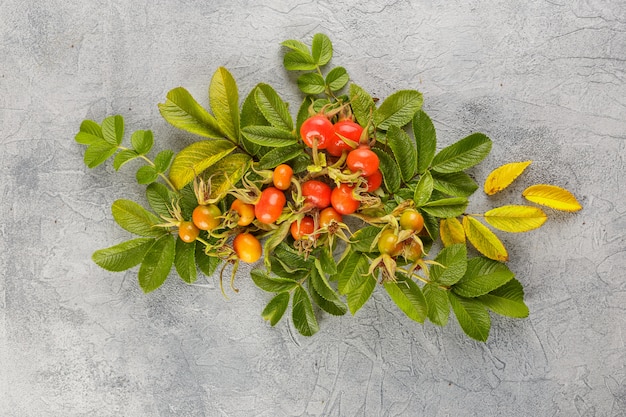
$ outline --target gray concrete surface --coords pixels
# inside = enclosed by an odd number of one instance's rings
[[[0,236],[0,415],[8,417],[45,416],[388,416],[626,416],[626,202],[624,182],[626,150],[626,3],[622,0],[489,1],[335,1],[307,2],[92,0],[78,2],[6,0],[0,3]],[[549,211],[550,220],[539,231],[503,237],[512,255],[509,265],[524,285],[531,314],[526,321],[494,317],[491,336],[485,345],[466,339],[454,320],[445,329],[407,321],[380,290],[355,317],[322,317],[319,335],[303,339],[286,321],[271,329],[258,315],[269,297],[245,278],[239,279],[240,294],[223,300],[214,276],[189,287],[173,277],[157,292],[144,296],[136,285],[136,271],[109,274],[90,260],[91,252],[126,239],[129,235],[113,223],[109,206],[117,198],[132,198],[144,188],[135,183],[133,168],[115,173],[109,164],[90,172],[82,163],[83,148],[72,141],[82,119],[123,114],[129,129],[153,129],[159,149],[180,149],[192,140],[164,123],[156,106],[171,88],[183,85],[206,105],[205,91],[216,67],[228,66],[245,94],[258,82],[270,82],[290,103],[300,102],[292,77],[282,69],[280,41],[292,38],[308,41],[315,32],[328,33],[335,45],[334,65],[344,65],[354,80],[380,98],[405,87],[421,90],[443,146],[473,131],[483,131],[494,140],[493,153],[473,174],[480,180],[501,163],[530,159],[534,162],[522,181],[495,200],[478,195],[472,205],[478,211],[504,201],[521,203],[521,189],[535,182],[555,183],[573,191],[585,207],[574,215]]]

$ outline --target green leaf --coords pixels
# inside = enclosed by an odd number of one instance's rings
[[[157,182],[153,182],[147,186],[146,193],[147,201],[154,212],[162,216],[171,217],[170,210],[174,196],[165,185]]]
[[[215,272],[217,268],[221,261],[220,258],[215,257],[206,255],[204,251],[204,245],[198,243],[196,246],[196,250],[195,257],[196,263],[201,272],[208,277],[212,276]]]
[[[470,337],[479,341],[485,342],[488,338],[491,325],[490,317],[487,311],[480,302],[473,299],[464,298],[457,296],[451,292],[448,292],[448,297],[455,315],[463,331]]]
[[[173,264],[175,255],[175,239],[171,234],[167,234],[157,239],[156,239],[143,258],[138,275],[139,285],[145,293],[151,292],[161,286],[168,276]]]
[[[313,58],[317,65],[322,66],[326,65],[331,59],[333,54],[333,49],[332,44],[329,38],[325,35],[321,33],[316,33],[313,38],[311,49]]]
[[[256,103],[260,112],[261,112],[266,120],[274,127],[289,131],[293,130],[293,121],[288,109],[287,105],[270,85],[261,83],[257,85],[255,96]]]
[[[394,125],[389,127],[387,134],[387,144],[391,149],[396,160],[399,166],[402,177],[405,182],[410,181],[415,175],[417,171],[417,154],[414,142],[405,131]]]
[[[370,96],[368,92],[356,84],[352,83],[350,86],[349,91],[350,103],[355,117],[360,125],[364,127],[368,124],[375,109],[375,104],[372,97]]]
[[[471,298],[484,295],[496,289],[505,284],[515,276],[506,265],[500,262],[481,257],[477,257],[468,260],[467,269],[462,279],[451,288],[455,293],[461,296]]]
[[[358,252],[370,252],[375,251],[376,246],[374,244],[375,239],[378,235],[381,232],[382,228],[375,226],[366,226],[359,229],[351,236],[350,240],[351,250]]]
[[[450,309],[447,293],[448,292],[440,288],[435,284],[428,284],[424,286],[423,291],[428,308],[428,317],[430,321],[439,326],[445,326],[448,321]]]
[[[309,109],[312,104],[314,100],[311,96],[305,96],[298,110],[296,118],[296,132],[299,132],[301,127],[305,120],[310,117]]]
[[[124,132],[124,121],[123,117],[119,115],[111,116],[104,119],[102,123],[102,133],[104,140],[108,143],[117,147],[122,143]]]
[[[310,51],[308,46],[302,42],[298,40],[287,40],[281,43],[281,45],[282,45],[296,51],[299,51],[303,53],[308,54],[310,55]]]
[[[349,79],[349,75],[344,67],[336,67],[327,73],[325,82],[327,86],[331,91],[335,92],[341,90],[348,83]]]
[[[85,145],[90,145],[94,143],[100,142],[104,140],[102,129],[100,125],[94,121],[90,120],[83,120],[80,127],[79,131],[75,137],[75,142]]]
[[[518,318],[524,318],[528,316],[529,310],[523,300],[524,296],[524,291],[520,282],[514,278],[490,293],[477,298],[480,302],[495,313],[509,317]]]
[[[361,285],[351,290],[346,296],[348,307],[352,315],[355,315],[358,310],[368,301],[372,294],[377,284],[377,280],[370,274],[365,276]]]
[[[224,158],[212,165],[204,171],[203,176],[206,180],[210,178],[211,188],[210,198],[220,200],[225,197],[228,191],[234,187],[240,180],[247,171],[251,160],[250,156],[242,153],[236,153],[225,156]]]
[[[301,145],[297,144],[285,147],[275,148],[263,155],[259,161],[258,167],[261,169],[272,169],[279,165],[289,161],[295,158],[303,153],[303,149]]]
[[[474,133],[459,141],[441,150],[434,158],[432,162],[432,169],[438,172],[447,173],[462,171],[475,165],[482,161],[490,152],[492,145],[491,140],[485,135],[481,133]]]
[[[210,105],[219,126],[226,136],[237,143],[239,142],[240,133],[239,116],[239,99],[237,86],[233,77],[227,69],[223,67],[219,67],[213,76],[209,88],[209,93]]]
[[[434,259],[438,264],[431,265],[430,272],[431,282],[439,284],[449,286],[458,282],[465,274],[467,267],[467,247],[463,244],[456,244],[443,248]]]
[[[188,243],[176,238],[174,266],[178,274],[182,280],[189,284],[193,283],[197,278],[197,273],[195,257],[196,247],[196,242]]]
[[[290,294],[287,292],[278,293],[278,294],[270,300],[262,312],[261,315],[264,319],[270,322],[271,326],[275,326],[279,322],[283,316],[288,306],[290,298]]]
[[[401,185],[401,174],[400,169],[394,159],[388,154],[381,149],[375,147],[371,149],[379,157],[380,163],[379,168],[383,176],[384,182],[387,189],[392,193],[393,193],[399,190]]]
[[[419,207],[427,204],[431,197],[434,186],[434,181],[430,171],[427,171],[422,174],[416,187],[413,198],[416,206]]]
[[[154,167],[146,165],[139,168],[136,173],[136,179],[139,184],[149,184],[153,182],[158,178],[158,174]]]
[[[321,75],[317,73],[312,72],[310,73],[305,73],[298,77],[297,84],[299,89],[306,94],[320,94],[324,92],[326,87],[325,80]]]
[[[117,147],[103,140],[92,143],[86,150],[84,156],[84,162],[89,168],[93,168],[103,163],[109,158],[117,151]]]
[[[332,315],[339,316],[343,315],[347,312],[347,308],[345,304],[338,298],[332,300],[328,300],[323,297],[319,294],[315,288],[309,288],[310,295],[314,303],[318,305],[321,309]]]
[[[130,161],[140,156],[134,150],[126,149],[128,150],[123,150],[116,154],[114,159],[113,166],[116,171],[120,169],[123,165]]]
[[[424,227],[432,239],[435,240],[439,233],[439,219],[434,216],[420,209],[419,211],[424,218]]]
[[[325,246],[319,251],[319,256],[316,260],[316,262],[319,261],[320,267],[320,272],[324,274],[333,275],[337,273],[337,264],[333,256],[331,247]]]
[[[149,130],[139,130],[134,132],[131,136],[131,144],[134,149],[138,154],[143,155],[147,154],[152,149],[154,142],[153,133]]]
[[[416,146],[418,159],[417,166],[417,170],[420,174],[427,171],[436,153],[436,132],[433,124],[430,118],[423,110],[419,110],[414,114],[412,121],[412,125]]]
[[[418,285],[412,280],[398,277],[400,278],[395,282],[388,282],[383,285],[391,298],[400,309],[402,311],[411,319],[420,323],[423,323],[427,316],[427,306],[426,301],[422,292]]]
[[[165,102],[158,105],[162,117],[173,126],[179,129],[208,138],[224,138],[224,133],[220,128],[215,117],[202,107],[191,95],[187,90],[182,87],[178,87],[168,92],[167,97]]]
[[[273,255],[275,256],[289,266],[293,270],[299,269],[309,271],[314,267],[314,262],[311,258],[306,259],[296,250],[285,242],[282,242],[274,248]]]
[[[251,271],[250,275],[254,283],[260,288],[265,291],[270,292],[276,292],[291,291],[300,286],[297,282],[293,280],[281,277],[272,277],[268,275],[265,271],[259,269],[255,269]]]
[[[466,197],[453,197],[431,201],[421,206],[422,210],[436,217],[443,218],[447,218],[456,217],[462,215],[465,211],[469,202]]]
[[[256,101],[256,95],[257,87],[262,84],[258,84],[248,95],[242,104],[240,116],[240,124],[241,130],[247,126],[263,125],[267,126],[269,123],[259,108]],[[255,156],[262,155],[262,146],[253,143],[247,140],[244,134],[241,138],[241,144],[246,151]]]
[[[307,52],[306,53],[300,50],[293,50],[284,54],[283,63],[285,69],[290,70],[314,70],[318,67],[313,57]]]
[[[117,272],[129,269],[141,263],[146,253],[154,242],[154,238],[137,238],[113,246],[105,249],[98,250],[93,254],[92,258],[95,263],[102,268],[111,271]]]
[[[393,125],[401,127],[410,122],[417,111],[421,109],[423,98],[420,92],[413,90],[401,90],[394,93],[384,100],[382,104],[374,111],[373,118],[375,126],[382,130],[387,130]]]
[[[369,263],[367,257],[359,253],[350,251],[339,263],[338,268],[339,273],[338,273],[335,278],[338,282],[338,289],[340,294],[347,294],[359,287],[367,280]]]
[[[200,174],[206,169],[232,152],[237,147],[231,142],[224,139],[216,139],[214,140],[206,140],[193,143],[180,151],[174,159],[170,168],[169,177],[174,186],[179,190],[192,181],[195,176]]]
[[[446,194],[459,197],[468,197],[474,193],[478,188],[477,183],[467,174],[461,171],[462,172],[448,173],[443,173],[433,172],[434,188]]]
[[[326,277],[326,275],[323,271],[319,259],[315,259],[315,268],[311,269],[311,273],[310,282],[312,286],[319,295],[323,298],[329,301],[339,301],[339,298],[337,294],[334,289],[332,289]]]
[[[154,226],[162,222],[159,218],[145,209],[135,202],[128,200],[121,199],[115,201],[112,205],[112,212],[114,220],[124,229],[130,232],[141,236],[152,237],[159,237],[166,233],[166,229]]]
[[[259,145],[271,147],[284,147],[294,145],[298,143],[298,140],[292,131],[286,130],[271,126],[248,126],[243,129],[244,136],[251,142]]]
[[[165,173],[169,168],[171,163],[174,156],[174,152],[170,150],[163,150],[157,154],[154,160],[155,169],[160,173]]]
[[[292,305],[292,320],[297,330],[304,336],[311,336],[316,333],[319,329],[318,323],[313,311],[312,303],[306,291],[302,287],[298,285],[293,294]]]

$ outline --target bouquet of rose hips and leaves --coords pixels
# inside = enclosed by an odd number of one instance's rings
[[[150,130],[137,130],[130,135],[130,146],[124,144],[124,122],[121,115],[109,116],[99,123],[86,119],[75,140],[86,147],[84,162],[91,169],[112,157],[115,170],[134,160],[144,161],[135,174],[138,182],[147,186],[145,196],[150,210],[131,200],[116,200],[111,207],[114,220],[125,230],[140,236],[94,253],[93,260],[108,271],[123,271],[139,265],[138,282],[146,293],[161,287],[173,268],[189,285],[197,280],[198,270],[210,277],[218,271],[221,290],[225,268],[231,267],[231,288],[237,292],[234,282],[239,263],[263,263],[251,271],[251,278],[259,288],[273,294],[261,316],[273,325],[280,321],[290,304],[294,327],[303,335],[312,335],[319,330],[316,315],[323,311],[333,315],[356,314],[379,285],[407,317],[421,323],[427,319],[439,326],[447,325],[451,309],[466,335],[484,342],[490,333],[490,312],[517,318],[528,316],[522,285],[506,265],[509,254],[499,238],[483,221],[497,230],[522,233],[540,227],[548,217],[537,205],[505,205],[480,214],[466,214],[469,198],[479,186],[465,171],[482,161],[491,151],[492,141],[483,133],[474,133],[438,151],[435,127],[422,108],[422,93],[408,89],[395,92],[380,102],[350,80],[345,67],[327,68],[333,53],[331,41],[323,34],[315,34],[310,47],[297,40],[285,40],[284,68],[300,72],[296,83],[305,96],[294,120],[287,105],[270,85],[260,82],[240,104],[237,84],[226,68],[218,68],[209,84],[209,113],[182,86],[171,90],[159,108],[164,119],[172,125],[202,138],[177,153],[166,149],[149,158],[155,140]],[[535,184],[522,192],[526,200],[558,210],[575,211],[582,207],[570,192],[555,185]],[[510,185],[532,162],[505,163],[486,178],[483,190],[491,195]]]

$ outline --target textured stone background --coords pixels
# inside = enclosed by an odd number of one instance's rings
[[[264,2],[219,0],[62,1],[8,0],[0,3],[0,236],[0,415],[5,416],[472,416],[626,416],[626,192],[624,187],[626,130],[626,2],[619,0],[490,1],[363,1],[356,7],[349,1]],[[258,315],[270,297],[245,279],[239,279],[240,295],[223,300],[213,276],[189,287],[173,276],[162,288],[146,296],[137,288],[135,271],[109,274],[90,261],[92,252],[130,237],[111,220],[110,205],[117,198],[132,198],[144,189],[136,184],[132,167],[115,173],[110,164],[90,171],[82,163],[83,148],[72,141],[82,119],[123,114],[129,130],[153,129],[158,149],[180,149],[194,139],[171,128],[160,118],[157,107],[170,89],[182,84],[205,104],[208,83],[217,66],[228,66],[244,95],[258,82],[269,82],[292,104],[300,100],[291,78],[282,68],[280,41],[291,38],[306,40],[319,31],[329,34],[335,45],[334,65],[344,65],[355,81],[382,99],[397,89],[415,88],[425,93],[425,109],[435,121],[441,147],[478,130],[494,139],[493,153],[473,173],[480,182],[490,170],[505,162],[531,159],[535,162],[512,189],[491,200],[477,194],[472,207],[479,211],[504,202],[522,202],[521,192],[527,185],[547,181],[573,190],[585,208],[575,215],[548,211],[550,219],[544,227],[528,234],[503,236],[512,256],[509,265],[525,287],[531,314],[525,321],[495,317],[487,344],[467,340],[453,318],[446,328],[410,323],[380,290],[355,317],[322,317],[319,335],[303,339],[286,320],[272,329]]]

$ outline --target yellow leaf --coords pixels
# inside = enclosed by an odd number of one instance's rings
[[[522,194],[529,201],[559,210],[571,212],[577,211],[582,209],[582,207],[573,194],[565,189],[557,186],[545,184],[536,184],[527,188]]]
[[[210,198],[216,200],[220,200],[225,197],[227,193],[242,177],[249,167],[250,158],[247,154],[237,153],[228,155],[204,171],[203,177],[211,180],[211,191]]]
[[[171,181],[177,189],[180,189],[193,180],[196,175],[200,175],[207,168],[221,160],[235,149],[236,145],[229,141],[224,139],[214,139],[195,142],[180,151],[174,159],[170,168],[169,177]]]
[[[454,244],[461,243],[465,243],[465,233],[462,225],[457,218],[449,218],[445,219],[442,219],[440,223],[440,235],[444,246],[447,247]]]
[[[465,216],[463,219],[463,226],[467,238],[478,251],[488,258],[499,261],[508,261],[508,254],[506,249],[497,236],[488,228],[476,219],[470,216]]]
[[[484,216],[485,220],[493,227],[507,232],[526,232],[540,227],[547,220],[547,216],[540,208],[536,207],[520,205],[508,205],[495,208],[486,212]]]
[[[487,195],[492,195],[506,188],[530,165],[532,161],[528,161],[509,163],[501,166],[492,171],[485,180],[484,190]]]

